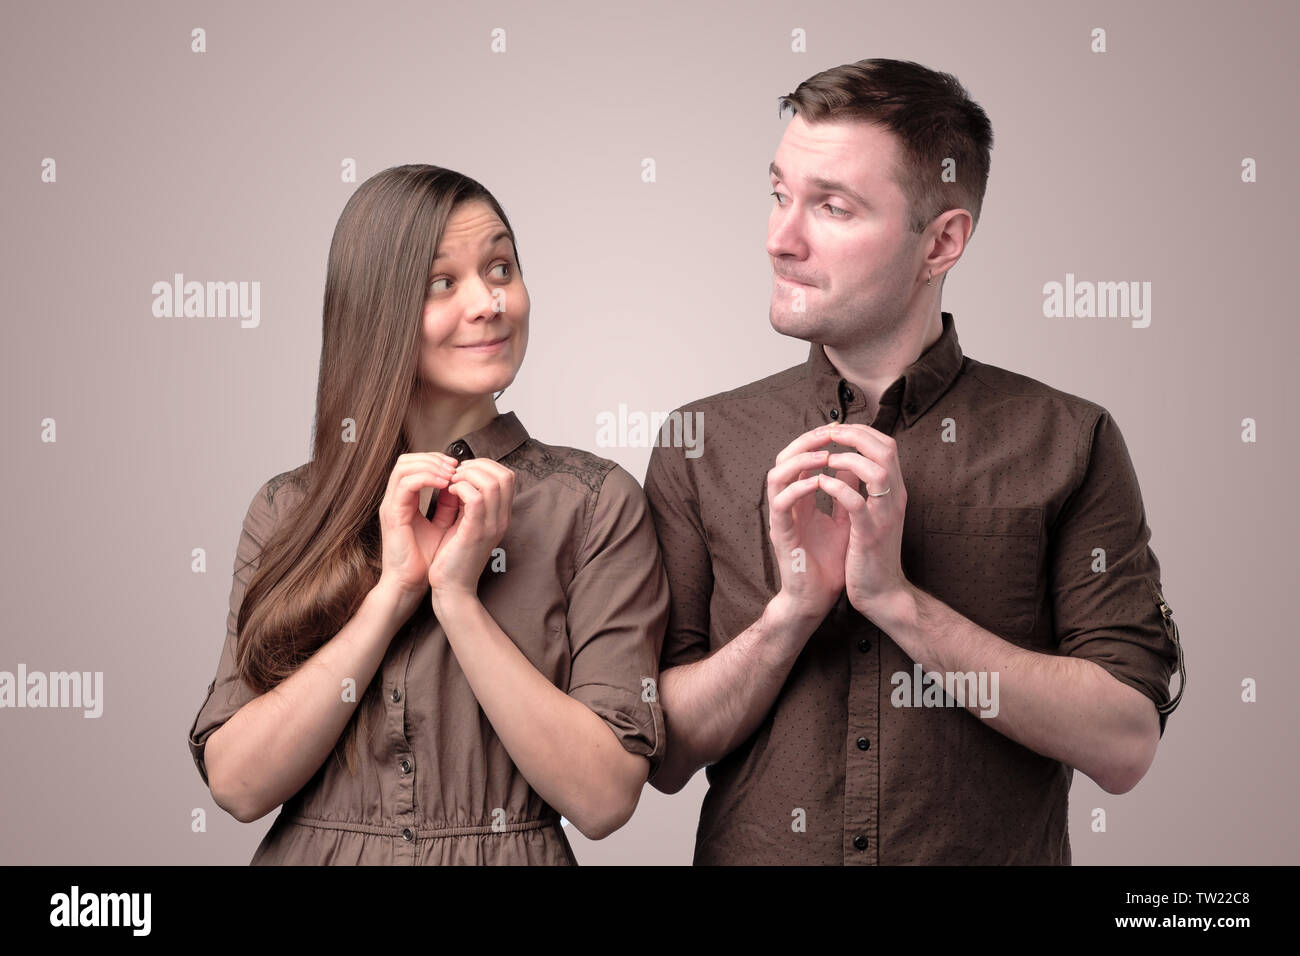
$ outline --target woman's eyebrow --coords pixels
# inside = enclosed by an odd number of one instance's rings
[[[511,239],[509,231],[501,230],[496,233],[488,240],[484,244],[484,250],[489,249],[504,239]],[[447,257],[449,253],[440,250],[434,257],[435,262],[439,259]]]

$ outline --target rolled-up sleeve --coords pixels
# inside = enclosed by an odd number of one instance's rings
[[[575,573],[568,590],[567,620],[571,657],[568,695],[584,703],[607,723],[625,750],[649,758],[652,774],[662,760],[666,743],[663,716],[658,697],[658,663],[668,611],[668,587],[652,523],[641,487],[627,471],[616,465],[607,472],[597,495],[585,537],[577,555]]]
[[[195,718],[189,732],[188,745],[197,769],[205,784],[209,784],[204,757],[207,738],[246,703],[260,695],[239,677],[236,666],[237,620],[247,586],[257,568],[263,547],[274,527],[275,511],[268,494],[269,482],[265,482],[253,497],[244,519],[236,551],[232,583],[229,598],[226,636],[214,680],[209,684],[204,701]]]
[[[1168,715],[1177,705],[1185,678],[1181,641],[1162,593],[1159,564],[1148,543],[1151,536],[1135,471],[1121,432],[1109,412],[1104,409],[1084,428],[1080,452],[1081,483],[1060,512],[1051,536],[1051,595],[1059,654],[1092,660],[1115,678],[1145,694],[1156,705],[1162,736]],[[1176,669],[1181,674],[1177,697],[1170,698],[1170,677]]]
[[[669,581],[671,605],[660,665],[662,670],[700,660],[709,654],[710,613],[709,608],[713,585],[712,562],[700,514],[698,497],[687,472],[684,449],[661,441],[652,448],[645,481],[645,490]]]

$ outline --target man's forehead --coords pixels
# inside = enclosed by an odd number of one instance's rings
[[[893,135],[879,125],[862,121],[842,121],[808,124],[797,115],[789,123],[778,147],[773,163],[784,176],[802,179],[851,177],[861,182],[884,185],[889,181],[888,172],[894,161]]]

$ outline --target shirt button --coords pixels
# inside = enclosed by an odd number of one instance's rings
[[[391,700],[395,703],[400,701],[401,697],[401,691],[395,687],[392,691],[391,696]]]
[[[413,831],[408,827],[402,829],[402,835],[403,839],[409,842],[413,841]]]
[[[863,835],[859,835],[855,837],[853,842],[855,847],[860,850],[863,850],[867,848],[868,842],[867,838]]]
[[[832,408],[829,413],[832,420],[839,420],[839,410],[835,408]]]
[[[412,767],[410,760],[404,758],[401,762],[400,767],[403,774],[410,774]]]
[[[864,737],[859,737],[857,740],[857,745],[860,750],[865,750],[869,749],[870,744],[868,739]]]
[[[859,640],[857,646],[860,651],[865,653],[869,651],[871,646],[870,641],[864,638]]]

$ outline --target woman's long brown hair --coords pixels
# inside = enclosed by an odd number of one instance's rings
[[[335,229],[329,253],[323,308],[323,331],[311,460],[289,476],[304,493],[288,514],[283,508],[248,586],[237,619],[237,660],[240,673],[261,694],[285,679],[341,630],[379,579],[382,568],[382,538],[377,514],[396,458],[409,449],[403,425],[418,389],[422,318],[430,268],[449,218],[460,203],[477,200],[490,205],[515,240],[509,221],[494,197],[478,182],[452,170],[429,165],[403,165],[382,171],[361,184],[346,203]],[[366,706],[379,695],[381,667],[365,690],[333,753],[355,775],[357,764],[357,736],[366,734]],[[354,422],[352,440],[345,440],[347,420]]]

